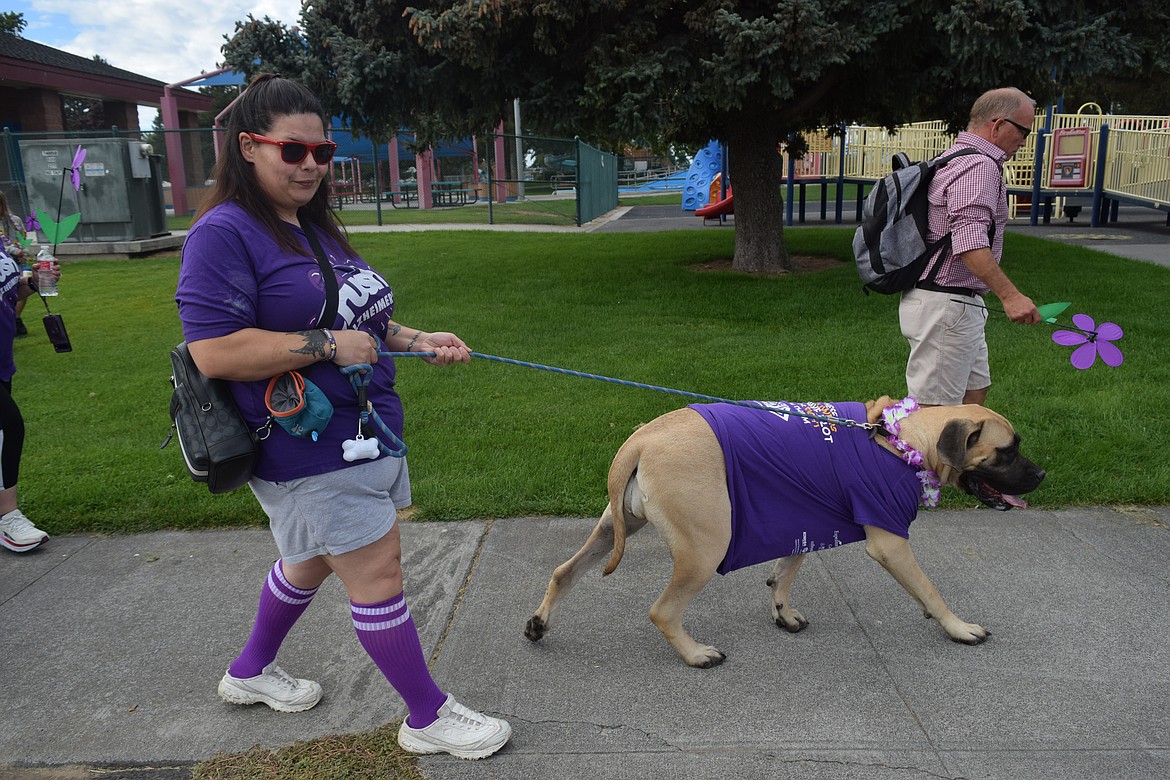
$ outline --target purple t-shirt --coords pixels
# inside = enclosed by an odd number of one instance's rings
[[[786,413],[792,411],[866,422],[866,410],[862,403],[795,403],[761,401],[775,411],[725,404],[699,404],[691,405],[710,425],[723,450],[732,512],[732,535],[727,554],[717,570],[722,574],[776,558],[822,550],[865,539],[863,525],[875,526],[905,538],[918,509],[921,486],[915,469],[872,440],[867,430],[824,422]]]
[[[5,252],[0,251],[0,380],[10,381],[16,372],[14,353],[15,326],[16,314],[15,307],[18,300],[23,267]]]
[[[228,335],[246,327],[287,333],[324,327],[363,330],[378,337],[382,351],[394,308],[394,294],[388,282],[360,258],[349,254],[318,229],[317,235],[336,276],[339,289],[338,315],[334,323],[318,324],[325,307],[325,290],[318,263],[302,230],[287,224],[306,248],[308,255],[294,255],[279,247],[267,228],[235,203],[224,203],[209,210],[189,231],[184,243],[176,297],[185,340],[191,342]],[[300,370],[301,374],[324,392],[334,407],[334,415],[317,441],[295,437],[276,424],[261,445],[255,475],[268,481],[284,481],[328,472],[365,462],[345,462],[341,442],[358,434],[359,416],[356,394],[350,382],[332,362],[318,362]],[[384,357],[374,367],[368,396],[381,420],[401,438],[404,419],[401,402],[394,388],[395,361]],[[231,382],[233,394],[246,421],[260,427],[269,416],[264,399],[267,381]]]

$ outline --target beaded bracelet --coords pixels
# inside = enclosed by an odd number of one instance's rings
[[[331,361],[336,357],[337,351],[337,344],[335,339],[330,330],[326,328],[322,328],[321,331],[325,336],[329,343],[330,349],[330,353],[326,359],[326,360]]]

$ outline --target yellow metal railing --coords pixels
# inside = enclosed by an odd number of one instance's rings
[[[1037,172],[1035,162],[1038,139],[1044,138],[1044,158],[1039,170],[1041,190],[1048,196],[1056,195],[1056,212],[1061,214],[1065,197],[1094,193],[1102,125],[1109,125],[1102,193],[1164,209],[1170,208],[1170,116],[1104,115],[1095,104],[1084,104],[1076,114],[1053,114],[1050,120],[1046,111],[1039,111],[1025,145],[1004,166],[1005,181],[1010,189],[1009,205],[1015,217],[1019,201],[1027,202]],[[954,143],[955,137],[941,120],[907,124],[894,129],[854,125],[844,129],[844,138],[821,131],[807,133],[808,151],[803,159],[795,162],[796,180],[843,178],[854,182],[875,182],[891,171],[894,154],[905,153],[913,162],[937,157]],[[1090,127],[1083,187],[1052,186],[1055,129]],[[788,172],[788,158],[785,154],[784,171]]]
[[[1115,130],[1111,127],[1109,137],[1110,155],[1106,158],[1104,177],[1104,191],[1109,194],[1150,202],[1154,206],[1165,208],[1170,205],[1170,130],[1135,130],[1119,129]]]
[[[846,178],[875,181],[890,172],[893,155],[903,151],[912,161],[931,159],[944,151],[954,142],[954,135],[948,132],[942,123],[928,123],[938,127],[924,127],[920,124],[903,126],[891,131],[882,128],[864,127],[851,127],[847,129],[845,141],[846,153],[844,172]],[[836,161],[839,168],[839,146]]]

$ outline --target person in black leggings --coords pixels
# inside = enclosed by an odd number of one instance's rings
[[[16,303],[34,293],[28,278],[18,262],[0,250],[0,546],[14,552],[27,552],[40,546],[48,540],[48,534],[36,527],[17,507],[17,482],[25,432],[24,420],[11,394],[12,378],[15,372],[13,344],[16,332]]]

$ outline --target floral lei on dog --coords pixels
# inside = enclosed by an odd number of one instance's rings
[[[920,467],[925,463],[924,456],[920,452],[898,437],[902,420],[920,407],[915,398],[908,397],[895,404],[885,408],[882,412],[883,427],[888,432],[887,441],[897,449],[902,459],[911,466]],[[938,476],[930,469],[920,468],[916,475],[922,483],[922,494],[919,501],[922,506],[930,508],[937,506],[940,496],[940,482]]]

